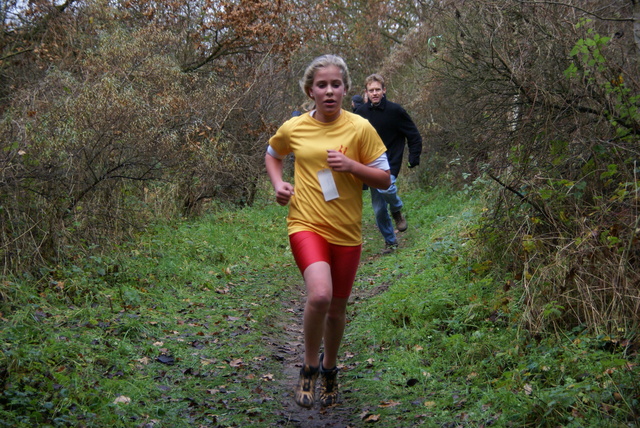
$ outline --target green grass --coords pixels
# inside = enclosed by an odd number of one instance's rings
[[[531,337],[519,328],[519,302],[521,291],[516,287],[505,287],[512,279],[501,275],[487,255],[482,253],[473,239],[477,215],[482,209],[479,200],[471,200],[464,191],[453,195],[441,189],[429,193],[411,192],[404,197],[411,227],[404,236],[404,248],[394,255],[363,266],[357,290],[365,293],[380,281],[389,284],[388,290],[369,299],[357,300],[347,335],[348,348],[356,355],[347,385],[358,392],[349,397],[364,409],[377,413],[388,426],[549,426],[601,426],[605,427],[636,426],[640,393],[637,380],[639,375],[637,352],[625,354],[624,349],[606,350],[607,338],[590,337],[579,330],[549,337]]]
[[[42,278],[5,278],[0,289],[0,426],[185,426],[283,426],[281,395],[282,367],[270,348],[280,337],[292,296],[291,289],[302,284],[289,251],[284,222],[286,210],[269,200],[243,210],[216,207],[207,217],[154,226],[112,255],[90,258],[76,257],[74,262],[51,270]],[[365,424],[366,414],[379,419],[379,426],[482,426],[634,426],[639,397],[637,354],[605,337],[592,337],[578,329],[546,337],[531,337],[519,327],[520,289],[505,286],[508,280],[473,240],[482,202],[465,193],[438,189],[428,192],[408,190],[403,193],[410,229],[402,235],[400,251],[381,258],[382,239],[374,226],[369,203],[365,203],[363,263],[355,285],[343,350],[341,382],[350,425]]]
[[[269,203],[251,210],[221,210],[199,221],[154,227],[111,259],[78,260],[74,265],[61,267],[45,282],[14,280],[12,298],[3,305],[1,366],[5,374],[4,392],[0,399],[0,426],[137,426],[144,422],[158,421],[163,426],[238,425],[254,407],[265,413],[278,404],[269,399],[268,375],[279,368],[271,361],[263,336],[276,334],[274,322],[282,311],[281,296],[289,286],[285,281],[297,273],[291,263],[284,227],[285,210]],[[128,397],[129,403],[113,403],[119,397]]]

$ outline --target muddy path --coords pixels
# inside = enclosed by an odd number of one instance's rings
[[[315,428],[325,427],[340,428],[352,427],[354,418],[357,410],[349,405],[349,391],[341,388],[341,402],[329,408],[321,408],[318,402],[312,409],[306,409],[297,405],[294,400],[293,389],[298,380],[299,372],[301,368],[304,350],[302,324],[302,318],[305,299],[301,284],[297,290],[292,287],[291,298],[285,313],[289,316],[283,317],[281,324],[281,336],[270,340],[273,352],[272,357],[281,363],[282,371],[278,377],[274,398],[282,403],[281,415],[277,426]],[[342,374],[349,368],[341,364]]]
[[[282,302],[284,308],[283,315],[279,321],[280,337],[269,338],[273,358],[281,363],[281,372],[275,387],[274,398],[282,403],[282,409],[277,426],[313,428],[344,428],[361,426],[363,422],[360,416],[362,409],[354,407],[351,403],[350,396],[355,392],[344,386],[344,382],[340,380],[340,402],[336,405],[326,408],[321,408],[318,402],[312,409],[306,409],[297,405],[294,400],[294,387],[298,380],[299,372],[301,368],[304,350],[303,340],[302,321],[306,298],[301,278],[296,278],[287,293],[290,298]],[[360,291],[354,288],[350,301],[350,306],[384,291],[388,286],[382,285],[373,290],[367,291]],[[342,359],[346,343],[342,344],[338,365],[341,370],[339,379],[355,367],[348,361]],[[348,317],[352,310],[348,309]]]

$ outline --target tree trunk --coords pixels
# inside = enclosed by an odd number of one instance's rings
[[[640,0],[632,0],[633,5],[634,33],[634,38],[637,50],[638,55],[640,58]]]

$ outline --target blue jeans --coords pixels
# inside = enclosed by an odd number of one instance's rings
[[[391,186],[385,190],[370,188],[372,204],[372,206],[376,219],[377,226],[383,236],[386,244],[398,244],[394,230],[394,226],[388,210],[387,205],[392,213],[400,211],[403,207],[403,203],[397,194],[396,177],[391,174]]]

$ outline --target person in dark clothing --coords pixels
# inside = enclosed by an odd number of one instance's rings
[[[390,211],[398,231],[402,232],[407,229],[407,222],[402,212],[403,203],[398,195],[395,183],[402,165],[405,146],[405,142],[409,148],[408,167],[412,168],[419,165],[422,148],[422,138],[414,122],[402,106],[387,100],[384,79],[380,74],[372,74],[365,79],[365,92],[369,101],[357,108],[355,113],[367,118],[376,130],[386,146],[391,176],[391,186],[385,190],[371,188],[372,205],[375,215],[377,225],[385,241],[385,249],[382,253],[389,253],[396,249],[398,245],[397,239],[389,212]]]
[[[355,112],[364,102],[364,100],[362,96],[357,94],[352,97],[352,111]]]

